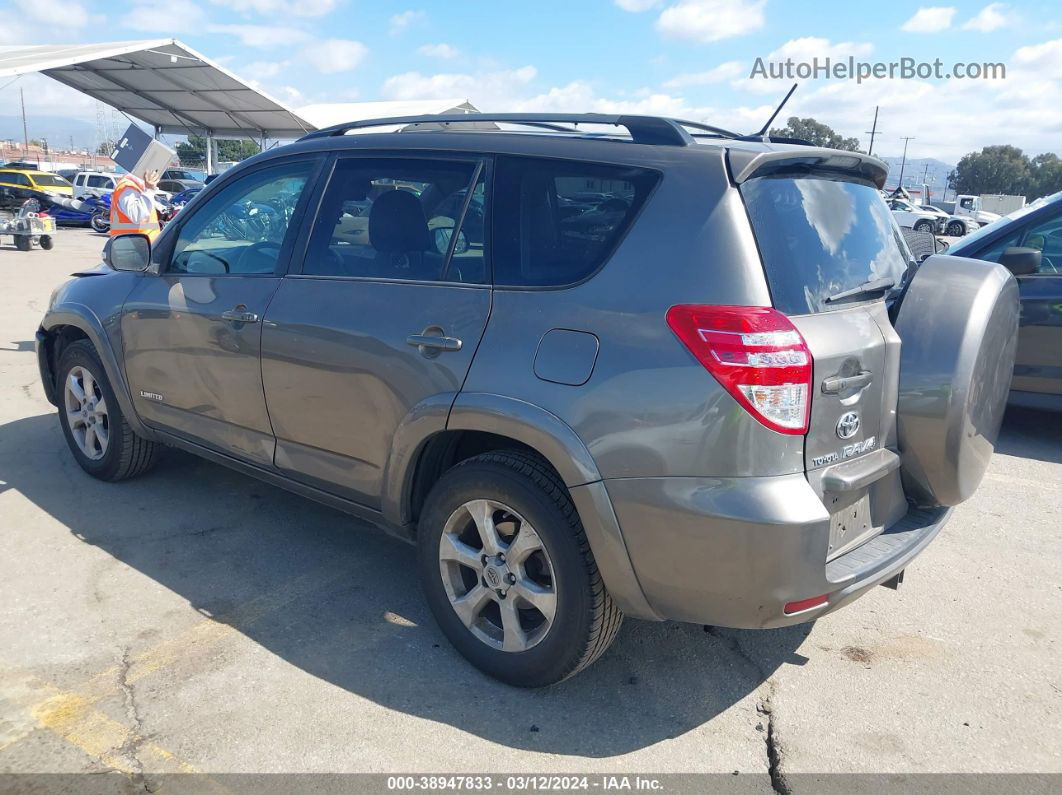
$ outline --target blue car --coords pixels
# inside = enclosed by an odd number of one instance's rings
[[[1025,257],[1025,267],[1016,270],[1020,288],[1021,314],[1018,347],[1009,402],[1014,405],[1062,411],[1062,191],[1039,200],[971,234],[949,248],[947,254],[999,262]]]

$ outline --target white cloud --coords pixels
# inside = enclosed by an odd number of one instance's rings
[[[389,28],[392,35],[400,33],[415,25],[419,24],[425,21],[427,17],[426,12],[419,10],[406,10],[390,17],[389,22]]]
[[[384,82],[382,91],[386,98],[399,100],[449,98],[459,97],[473,98],[478,108],[497,110],[499,106],[511,108],[514,98],[520,96],[537,75],[537,70],[529,65],[517,69],[492,71],[473,74],[467,73],[443,73],[427,75],[414,71],[392,76]]]
[[[991,3],[983,8],[977,15],[962,26],[964,30],[973,30],[986,33],[1014,24],[1015,18],[1006,11],[1008,5],[1001,3]]]
[[[765,23],[764,12],[766,0],[684,0],[667,8],[661,13],[656,23],[657,30],[663,35],[672,38],[707,43],[750,33],[763,27]]]
[[[309,34],[301,30],[283,26],[274,26],[234,24],[216,25],[207,25],[207,31],[211,33],[232,35],[237,37],[244,46],[269,48],[288,46],[305,42],[310,39]]]
[[[28,22],[35,22],[50,28],[59,28],[67,30],[84,28],[90,21],[90,15],[84,6],[77,0],[16,0],[15,4],[16,14],[21,16]],[[38,31],[36,35],[39,41],[42,32]]]
[[[615,4],[622,9],[629,12],[642,12],[650,9],[660,4],[661,0],[614,0]]]
[[[286,61],[257,61],[248,64],[240,73],[248,75],[250,79],[258,80],[262,80],[274,77],[282,71],[290,66],[290,62]]]
[[[710,70],[692,73],[681,73],[662,84],[667,88],[680,88],[690,86],[706,85],[726,82],[748,73],[740,62],[730,61],[721,64]]]
[[[436,44],[427,44],[418,48],[418,52],[423,56],[445,59],[452,59],[457,57],[461,53],[458,49],[446,43],[438,43]]]
[[[310,17],[322,16],[329,13],[337,7],[337,0],[212,0],[213,3],[244,13],[277,14]]]
[[[1057,39],[1040,44],[1021,47],[1015,52],[1011,60],[1013,67],[1008,75],[1008,83],[1017,76],[1020,80],[1021,75],[1014,75],[1017,70],[1028,71],[1032,77],[1062,80],[1062,39]]]
[[[191,0],[168,0],[165,14],[160,14],[158,4],[152,0],[137,0],[124,15],[123,25],[131,29],[166,34],[196,32],[201,30],[206,18],[201,8]]]
[[[914,33],[934,33],[948,29],[956,12],[955,7],[922,7],[909,19],[901,26],[901,30]]]
[[[317,41],[303,49],[302,57],[319,71],[324,74],[329,74],[353,70],[362,62],[368,53],[368,48],[360,42],[351,40],[337,39],[329,39],[321,41]]]

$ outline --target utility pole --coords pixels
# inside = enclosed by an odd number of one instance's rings
[[[903,137],[904,142],[904,148],[898,186],[901,190],[903,186],[902,182],[904,173],[906,159],[906,155],[909,141],[914,139],[914,136]]]
[[[877,125],[879,106],[875,106],[875,113],[871,131],[865,131],[865,133],[870,135],[870,141],[868,149],[868,155],[872,155],[873,151],[874,140],[877,133],[876,127]]]
[[[29,151],[29,143],[26,118],[24,102],[24,90],[20,86],[20,98],[22,117],[24,136],[24,146],[23,159],[28,161]]]

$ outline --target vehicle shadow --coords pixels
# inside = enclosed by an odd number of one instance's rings
[[[1011,406],[1007,410],[995,448],[996,452],[1006,455],[1036,459],[1051,463],[1062,463],[1062,423],[1059,413],[1042,410]]]
[[[390,709],[446,724],[510,747],[590,757],[607,757],[640,749],[697,728],[748,695],[783,663],[803,664],[797,651],[812,629],[810,624],[769,631],[710,630],[687,624],[628,621],[610,652],[579,676],[551,688],[531,691],[507,687],[478,673],[448,645],[423,602],[415,572],[415,550],[347,516],[184,453],[168,451],[151,474],[121,484],[100,483],[81,472],[69,454],[54,414],[23,418],[0,427],[0,479],[67,527],[76,536],[180,595],[202,614],[228,625],[301,670]]]

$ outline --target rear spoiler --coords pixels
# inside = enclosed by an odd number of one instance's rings
[[[728,150],[728,162],[734,183],[740,184],[754,177],[759,177],[782,171],[836,172],[854,175],[871,182],[881,189],[885,183],[888,167],[883,161],[862,153],[815,147],[795,147],[774,151],[753,151],[734,147]]]

